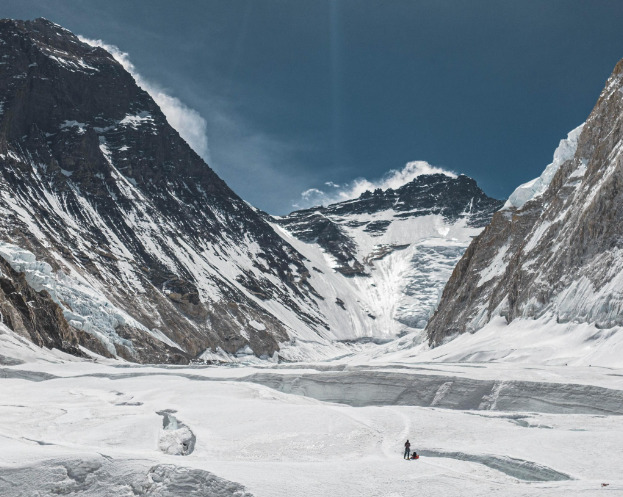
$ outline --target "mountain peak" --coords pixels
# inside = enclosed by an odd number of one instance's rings
[[[108,52],[81,42],[74,34],[47,20],[0,22],[0,57],[5,61],[0,77],[0,211],[0,241],[17,248],[6,253],[26,253],[25,259],[36,262],[25,268],[33,282],[46,281],[71,323],[106,345],[108,353],[139,361],[187,360],[205,352],[251,350],[258,355],[272,355],[290,336],[278,313],[296,315],[294,329],[304,328],[312,333],[326,325],[311,302],[313,292],[302,257],[220,179],[169,124],[154,100]],[[88,281],[92,287],[80,293],[58,274],[71,275],[72,286]]]
[[[378,188],[373,191],[366,190],[357,198],[333,204],[326,207],[317,207],[293,212],[288,216],[274,219],[277,223],[290,231],[304,241],[318,243],[338,261],[337,270],[348,275],[364,275],[368,272],[362,263],[355,255],[355,245],[346,233],[344,225],[355,226],[377,236],[384,234],[393,221],[428,216],[438,216],[447,223],[452,224],[463,218],[468,226],[480,229],[487,224],[495,211],[502,207],[503,202],[487,196],[478,186],[475,180],[464,175],[452,176],[441,173],[421,174],[397,189],[389,188],[385,190]]]
[[[321,271],[331,287],[339,288],[340,279],[346,277],[348,285],[355,287],[355,299],[347,300],[348,294],[340,293],[334,300],[341,310],[335,310],[338,319],[345,319],[364,330],[371,326],[378,332],[393,336],[423,328],[434,309],[439,295],[455,264],[471,240],[504,203],[485,195],[472,178],[434,172],[419,175],[407,183],[395,188],[368,190],[357,198],[321,207],[296,211],[285,217],[275,218],[274,222],[300,241],[296,248],[315,264],[314,269]],[[371,323],[358,323],[357,308],[363,308]]]
[[[378,188],[373,191],[366,190],[357,198],[337,203],[324,207],[318,207],[294,212],[289,215],[295,217],[305,213],[316,212],[329,213],[337,215],[360,214],[371,214],[390,210],[401,216],[421,216],[429,214],[440,214],[449,220],[455,220],[467,213],[474,213],[469,222],[475,226],[483,227],[492,214],[502,206],[502,202],[487,196],[478,186],[475,180],[465,175],[452,176],[441,173],[421,174],[397,189],[389,188],[385,190]]]

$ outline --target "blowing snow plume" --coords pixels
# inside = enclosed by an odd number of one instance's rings
[[[440,167],[434,166],[425,161],[413,161],[407,163],[402,170],[390,169],[380,180],[372,181],[365,178],[357,178],[352,182],[342,185],[329,181],[324,184],[331,189],[327,191],[316,188],[311,188],[301,193],[301,201],[293,206],[297,208],[303,208],[321,205],[327,205],[356,198],[366,191],[394,189],[398,188],[420,176],[434,174],[442,174],[456,179],[456,174]]]
[[[134,78],[139,86],[148,92],[161,109],[171,126],[177,130],[182,138],[202,157],[210,163],[207,133],[207,122],[196,110],[190,108],[178,99],[167,94],[162,88],[146,79],[138,73],[134,64],[130,61],[129,54],[122,51],[117,47],[106,43],[101,40],[94,40],[79,36],[80,40],[90,45],[100,47],[108,51]]]

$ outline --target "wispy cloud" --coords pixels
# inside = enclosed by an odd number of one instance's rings
[[[332,189],[327,191],[316,188],[311,188],[306,190],[301,193],[301,200],[294,204],[294,208],[302,208],[320,205],[326,205],[359,197],[363,193],[367,190],[372,191],[379,188],[385,190],[390,188],[395,189],[411,181],[417,177],[422,175],[433,174],[443,174],[452,177],[456,177],[456,174],[443,168],[431,165],[424,161],[415,161],[407,163],[401,170],[394,169],[390,170],[381,178],[377,180],[369,180],[365,178],[358,178],[351,182],[341,186],[329,181],[324,184]]]
[[[206,120],[195,110],[187,106],[177,98],[170,95],[158,85],[146,79],[138,73],[135,66],[130,60],[128,53],[121,51],[118,47],[106,43],[101,40],[94,40],[79,36],[80,40],[93,46],[97,46],[105,49],[133,76],[139,86],[149,93],[165,115],[170,125],[174,127],[185,141],[202,157],[209,162],[209,153]]]
[[[309,174],[285,175],[279,165],[288,164],[290,169],[302,173],[296,159],[301,150],[309,149],[309,145],[283,141],[264,132],[242,117],[229,99],[210,96],[210,113],[207,120],[196,111],[166,92],[162,87],[139,74],[128,54],[117,47],[99,40],[90,39],[80,36],[82,41],[105,49],[133,76],[139,86],[149,93],[162,110],[169,122],[195,151],[216,169],[243,197],[270,211],[280,211],[287,203],[288,192],[300,191],[305,183],[311,183]],[[373,180],[359,178],[347,183],[338,184],[328,180],[319,188],[310,188],[302,192],[298,201],[292,204],[295,209],[338,202],[358,197],[366,190],[397,188],[423,174],[441,173],[452,176],[457,175],[442,168],[433,166],[423,161],[408,162],[403,168],[390,170],[381,179]],[[212,151],[208,147],[208,128],[211,137],[217,145]],[[274,191],[280,191],[279,195],[275,198]]]
[[[162,110],[169,122],[198,154],[243,198],[265,210],[276,213],[284,213],[292,198],[290,192],[299,192],[311,180],[304,174],[297,175],[285,174],[279,166],[287,163],[290,170],[302,171],[296,156],[301,150],[309,150],[309,145],[295,141],[286,142],[266,132],[243,116],[238,109],[238,103],[227,97],[204,93],[198,96],[211,111],[204,117],[177,98],[170,95],[160,86],[142,76],[131,61],[129,54],[108,43],[79,36],[82,41],[105,49],[133,76],[139,86],[149,93]],[[213,146],[208,149],[208,135]]]

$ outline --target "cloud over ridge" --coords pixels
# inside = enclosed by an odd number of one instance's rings
[[[378,180],[369,180],[365,178],[358,178],[349,183],[340,186],[330,181],[323,183],[332,189],[327,191],[316,188],[311,188],[301,193],[301,200],[293,206],[297,208],[303,208],[321,205],[327,205],[356,198],[367,190],[372,191],[379,188],[383,190],[396,189],[422,175],[441,174],[455,178],[456,174],[440,167],[432,165],[425,161],[413,161],[408,163],[401,169],[391,169]]]
[[[106,43],[101,40],[88,39],[82,36],[78,36],[80,40],[90,45],[100,47],[108,51],[134,78],[140,87],[149,93],[165,115],[170,125],[177,130],[181,137],[202,157],[209,162],[209,152],[207,134],[207,124],[205,119],[195,110],[189,107],[177,98],[167,94],[165,90],[140,75],[131,61],[128,53],[121,51],[118,47]]]

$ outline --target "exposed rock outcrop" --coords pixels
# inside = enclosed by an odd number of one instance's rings
[[[41,347],[54,348],[79,356],[89,357],[78,348],[80,341],[87,339],[80,331],[70,327],[63,315],[61,308],[52,300],[47,292],[35,292],[26,281],[24,275],[16,272],[5,260],[0,257],[0,320],[18,334],[30,340]]]

